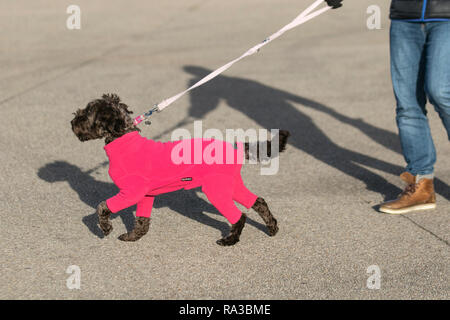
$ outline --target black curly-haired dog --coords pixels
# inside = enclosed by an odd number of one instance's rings
[[[74,113],[75,117],[71,122],[73,132],[81,142],[96,139],[105,139],[106,145],[128,133],[135,131],[141,131],[133,124],[133,120],[129,115],[133,112],[128,110],[128,106],[121,102],[119,97],[114,94],[104,94],[102,98],[91,101],[84,109],[79,109]],[[269,235],[274,236],[278,231],[277,221],[273,216],[270,211],[267,204],[263,198],[258,197],[252,207],[261,217],[267,226]],[[148,232],[150,223],[150,218],[144,217],[137,217],[134,228],[131,232],[121,235],[119,239],[125,241],[135,241],[139,239]],[[246,216],[242,213],[241,217],[236,223],[231,225],[230,234],[216,242],[220,245],[232,245],[238,242],[241,233],[246,221]],[[109,220],[111,213],[107,206],[106,201],[102,201],[97,208],[97,213],[99,221],[99,225],[105,236],[109,234],[113,228]],[[279,130],[279,152],[284,151],[289,135],[289,131]],[[245,159],[249,159],[251,151],[248,143],[244,143]],[[271,157],[271,141],[267,141],[267,155]]]

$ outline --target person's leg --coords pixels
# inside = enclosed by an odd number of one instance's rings
[[[426,91],[430,101],[433,104],[441,119],[447,132],[450,141],[450,21],[438,22],[427,23],[426,28],[427,33],[426,50],[426,73],[425,77]]]
[[[391,72],[394,91],[397,103],[396,117],[403,154],[407,164],[406,171],[400,177],[407,185],[406,189],[402,192],[396,200],[386,202],[380,206],[379,211],[391,214],[401,214],[417,210],[435,209],[436,205],[433,184],[434,165],[436,161],[436,153],[429,126],[426,108],[425,77],[428,67],[426,44],[427,34],[427,28],[425,24],[399,21],[392,21],[390,34],[391,56]]]
[[[406,171],[414,175],[428,175],[433,174],[434,166],[436,159],[435,149],[430,130],[425,107],[426,103],[425,84],[425,45],[426,37],[424,24],[399,21],[392,21],[390,33],[391,71],[392,80],[395,96],[397,102],[396,117],[403,154],[407,164]]]

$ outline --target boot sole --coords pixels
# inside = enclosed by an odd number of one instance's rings
[[[384,213],[393,214],[402,214],[414,211],[429,210],[437,208],[435,203],[430,203],[428,204],[422,204],[409,207],[405,208],[397,209],[392,209],[380,207],[380,209],[379,210]]]

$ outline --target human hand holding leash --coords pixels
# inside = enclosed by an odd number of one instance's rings
[[[332,9],[336,9],[340,7],[342,7],[342,1],[344,0],[325,0],[328,6],[332,7]]]

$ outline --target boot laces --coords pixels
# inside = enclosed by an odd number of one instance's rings
[[[409,184],[402,193],[401,196],[406,195],[406,196],[410,196],[414,194],[415,193],[417,184]]]

